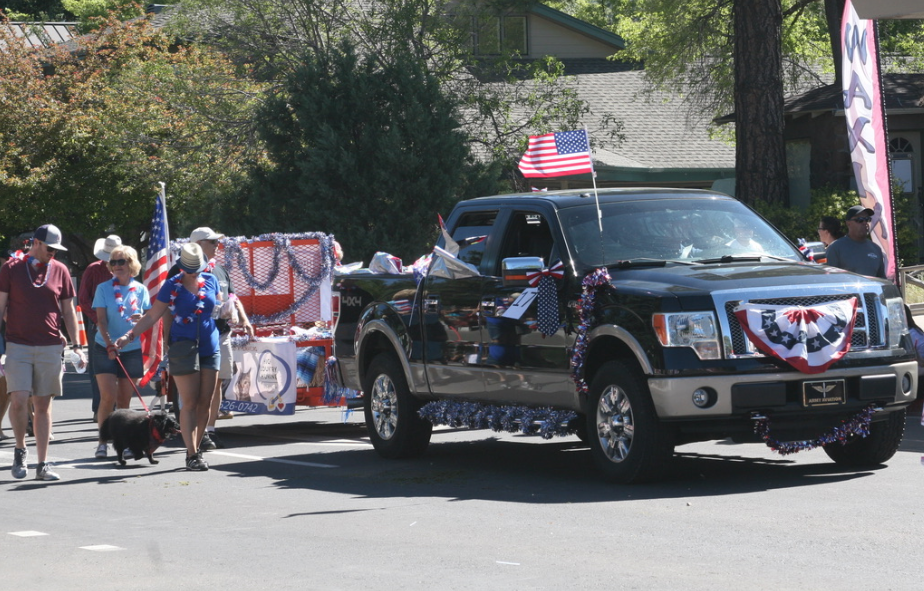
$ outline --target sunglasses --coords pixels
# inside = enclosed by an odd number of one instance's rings
[[[120,266],[125,265],[129,262],[125,259],[112,259],[108,262],[110,266]]]
[[[872,218],[867,216],[857,216],[848,221],[853,221],[859,223],[865,223],[870,222]]]

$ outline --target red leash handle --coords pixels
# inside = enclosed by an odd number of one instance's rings
[[[123,370],[123,371],[128,378],[144,409],[149,416],[151,412],[144,401],[139,389],[135,384],[133,380],[130,376],[119,356],[117,352],[116,359]]]

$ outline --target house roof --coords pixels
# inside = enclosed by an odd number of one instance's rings
[[[574,85],[581,99],[587,102],[593,115],[598,117],[610,110],[616,120],[623,123],[624,141],[614,148],[594,149],[598,180],[650,181],[655,177],[660,181],[673,182],[732,176],[735,164],[735,147],[709,136],[708,121],[691,119],[679,94],[651,91],[643,71],[636,65],[601,59],[578,60],[563,60],[566,74],[574,77]]]
[[[895,113],[903,111],[924,112],[924,74],[891,73],[882,75],[882,88],[887,112]],[[784,104],[784,112],[788,115],[843,111],[844,107],[843,91],[839,85],[830,84],[809,91],[803,94],[787,99]]]

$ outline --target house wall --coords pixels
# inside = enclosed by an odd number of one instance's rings
[[[616,50],[613,46],[602,43],[547,19],[530,13],[529,18],[529,51],[530,57],[536,58],[546,55],[552,55],[560,59],[577,58],[604,58],[614,54]]]
[[[844,116],[835,116],[832,112],[814,116],[808,114],[793,118],[787,118],[784,137],[787,142],[794,140],[807,140],[810,145],[809,184],[812,189],[828,186],[848,190],[852,177],[852,167],[847,147],[847,130]]]

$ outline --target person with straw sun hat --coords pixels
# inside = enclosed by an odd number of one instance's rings
[[[208,420],[211,397],[216,387],[220,358],[218,331],[212,312],[220,302],[219,285],[213,274],[205,272],[208,262],[201,247],[194,242],[182,245],[179,260],[180,272],[167,280],[157,295],[150,309],[135,326],[114,342],[116,349],[121,349],[153,326],[156,321],[169,312],[172,317],[169,348],[167,355],[169,371],[174,378],[181,400],[180,422],[183,439],[187,449],[186,469],[197,471],[208,470],[208,464],[203,460],[199,445]]]

